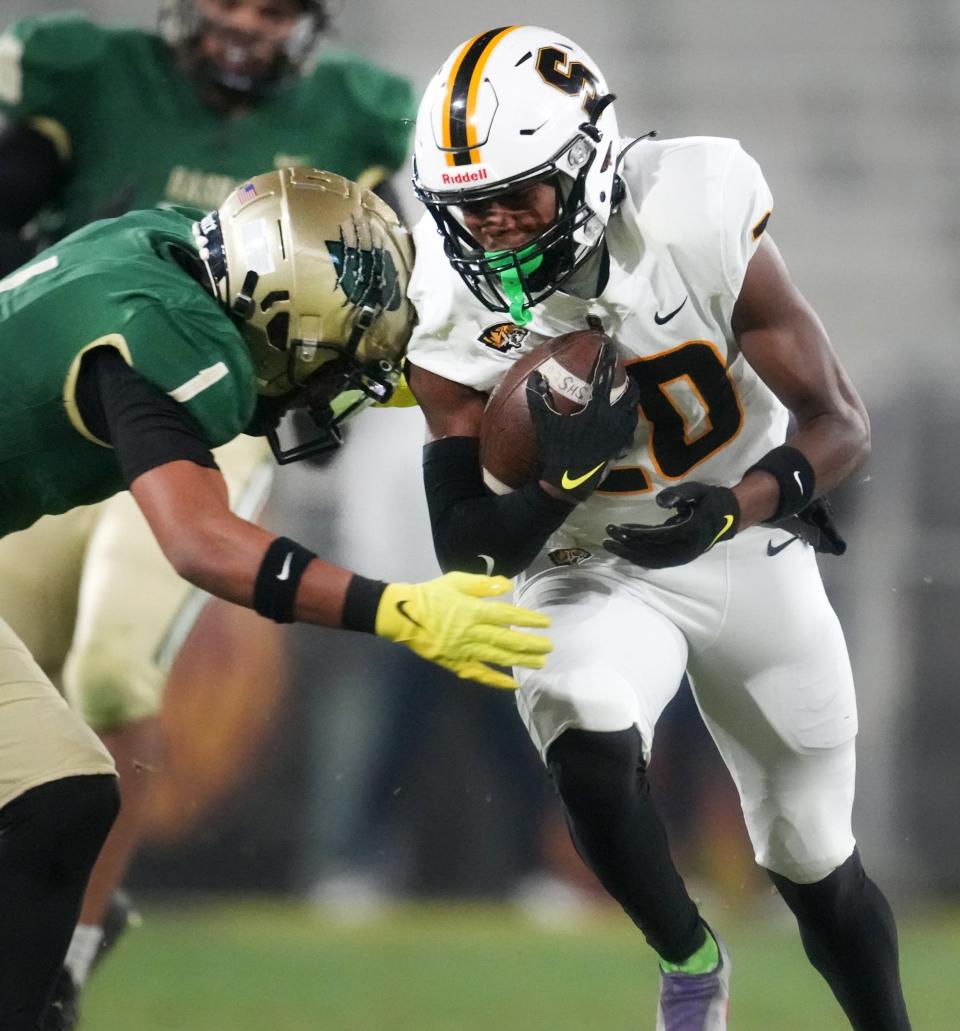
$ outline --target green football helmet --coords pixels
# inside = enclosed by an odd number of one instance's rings
[[[158,11],[158,29],[161,35],[180,56],[189,74],[199,81],[208,83],[241,97],[256,99],[269,93],[273,88],[301,70],[310,57],[330,21],[330,0],[298,0],[301,15],[288,36],[277,49],[274,61],[258,73],[240,72],[206,59],[199,52],[198,42],[205,32],[227,32],[218,3],[199,5],[197,0],[161,0]],[[236,45],[243,45],[243,41],[238,39]]]
[[[416,319],[406,293],[413,260],[412,239],[391,208],[374,194],[341,176],[310,168],[285,168],[253,177],[234,189],[219,208],[194,224],[194,235],[211,291],[239,324],[253,359],[266,432],[278,461],[282,464],[340,444],[340,424],[362,406],[388,401],[400,376],[401,363]],[[306,407],[321,437],[287,451],[280,445],[275,426],[281,413],[292,407]]]

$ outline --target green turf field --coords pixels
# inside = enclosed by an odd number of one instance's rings
[[[258,901],[203,904],[147,909],[143,926],[129,933],[91,983],[85,998],[83,1031],[626,1031],[652,1031],[656,994],[656,968],[625,920],[611,913],[585,919],[577,930],[551,931],[532,925],[510,909],[468,907],[403,907],[374,922],[346,927],[295,903]],[[790,925],[777,917],[760,922],[729,917],[721,923],[734,956],[731,1031],[829,1031],[846,1027],[825,987],[808,967]],[[960,912],[901,922],[903,964],[915,1031],[958,1031],[960,1022]]]

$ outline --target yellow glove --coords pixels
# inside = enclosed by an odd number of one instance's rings
[[[519,686],[512,677],[488,665],[543,668],[545,654],[552,650],[552,642],[544,635],[525,633],[511,629],[511,625],[541,628],[549,626],[549,617],[502,602],[487,602],[482,599],[509,592],[512,583],[506,578],[454,572],[430,581],[415,584],[397,583],[388,584],[382,595],[376,616],[375,631],[377,635],[405,645],[422,657],[431,660],[463,677],[495,687],[513,689]]]

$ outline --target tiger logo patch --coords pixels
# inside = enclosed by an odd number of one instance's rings
[[[483,344],[501,353],[507,353],[514,349],[520,349],[529,334],[529,330],[520,327],[511,322],[503,322],[486,327],[477,339]]]
[[[548,557],[554,566],[576,566],[582,564],[592,557],[592,553],[586,549],[575,547],[553,549],[548,553]]]

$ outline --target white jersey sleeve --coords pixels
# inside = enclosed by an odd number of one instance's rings
[[[647,242],[669,253],[672,262],[696,288],[699,296],[712,299],[724,324],[728,323],[750,260],[763,234],[773,207],[772,194],[757,162],[744,151],[737,140],[711,137],[691,137],[648,144],[644,141],[629,150],[622,174],[637,208],[640,234]]]
[[[729,294],[735,298],[739,295],[748,264],[754,254],[772,213],[773,201],[771,192],[757,162],[734,141],[730,141],[730,159],[722,187],[719,218],[721,263]]]

